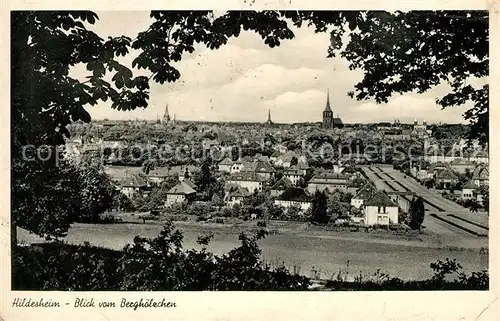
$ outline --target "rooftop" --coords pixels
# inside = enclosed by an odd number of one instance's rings
[[[391,200],[387,194],[382,191],[377,191],[365,202],[365,206],[390,206],[397,207],[397,205]]]
[[[167,194],[171,194],[188,195],[196,193],[196,192],[189,184],[184,181],[182,182],[181,182],[172,188],[167,192]]]
[[[287,189],[276,199],[280,200],[287,201],[308,202],[312,202],[312,197],[307,194],[304,189],[295,187],[291,187]]]

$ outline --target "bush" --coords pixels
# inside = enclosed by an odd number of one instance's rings
[[[100,216],[99,223],[104,224],[109,224],[121,222],[124,221],[120,218],[116,218],[114,214],[107,212],[109,213],[104,213],[104,214]]]
[[[261,261],[257,241],[267,234],[260,230],[254,237],[240,234],[241,245],[222,255],[215,255],[205,250],[211,236],[199,238],[198,243],[203,246],[202,250],[185,250],[182,246],[183,237],[180,231],[175,229],[169,221],[157,238],[150,238],[137,237],[120,252],[86,245],[76,246],[59,243],[50,243],[37,246],[23,247],[17,246],[13,250],[12,289],[19,290],[100,291],[105,290],[124,291],[215,290],[307,290],[311,281],[306,277],[292,274],[284,267],[272,269]]]

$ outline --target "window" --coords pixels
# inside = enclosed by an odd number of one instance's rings
[[[381,208],[382,207],[378,206],[378,213],[381,213]]]

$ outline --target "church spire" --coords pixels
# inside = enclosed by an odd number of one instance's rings
[[[168,108],[168,104],[166,104],[165,112],[163,117],[163,121],[165,122],[169,122],[170,121],[170,117]]]
[[[270,124],[268,125],[272,124],[270,109],[268,109],[268,118],[266,124]]]
[[[327,91],[327,99],[326,104],[325,111],[331,111],[330,103],[329,94],[329,88]]]

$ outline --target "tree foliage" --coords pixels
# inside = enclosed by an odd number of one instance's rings
[[[329,220],[329,217],[327,203],[327,198],[324,192],[316,191],[314,195],[310,211],[311,213],[311,222],[315,224],[327,224]]]
[[[410,224],[409,224],[412,229],[420,229],[421,226],[424,220],[425,215],[425,211],[423,199],[419,196],[419,197],[412,199],[412,200],[409,207],[408,214],[410,218]]]

